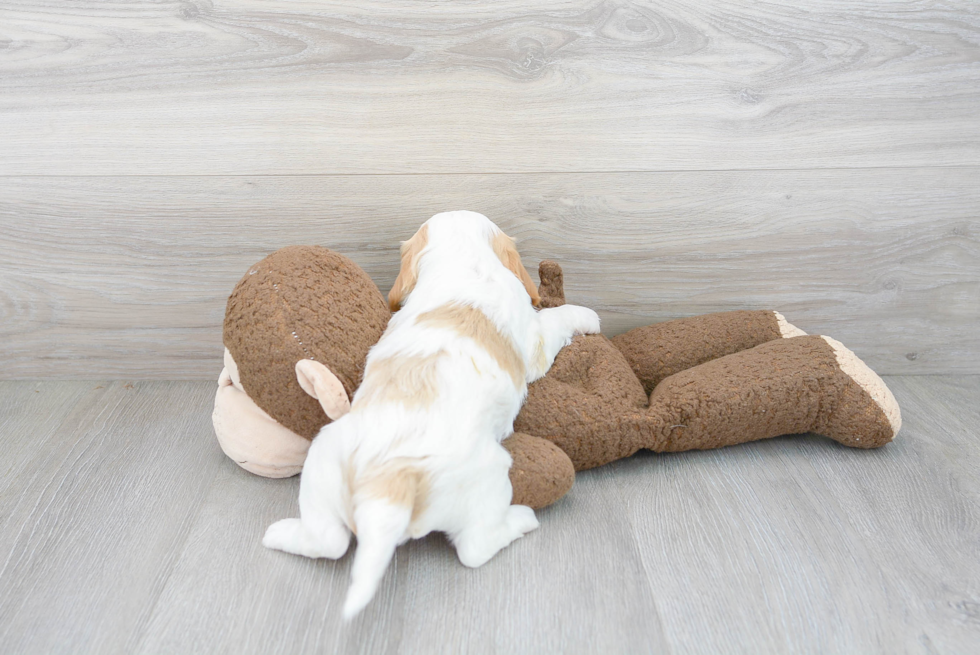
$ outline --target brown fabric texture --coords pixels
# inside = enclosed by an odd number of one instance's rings
[[[310,440],[329,421],[318,402],[302,390],[296,379],[295,364],[301,359],[312,359],[324,364],[337,376],[350,397],[360,384],[368,350],[380,339],[391,315],[386,302],[375,284],[363,270],[346,257],[319,246],[290,246],[277,251],[251,267],[237,284],[228,300],[222,339],[238,365],[242,386],[255,403],[285,427]]]
[[[572,462],[566,454],[554,444],[547,440],[521,433],[515,433],[501,443],[511,454],[513,461],[509,474],[513,490],[512,504],[526,505],[534,509],[538,509],[551,505],[567,493],[573,485],[575,472]]]
[[[782,338],[774,312],[762,310],[722,312],[680,319],[633,329],[612,339],[613,343],[626,357],[648,394],[666,377],[714,359],[754,347],[768,341]]]
[[[647,400],[625,356],[602,336],[577,337],[557,358],[550,374],[530,386],[527,400],[515,424],[515,429],[551,440],[570,456],[576,470],[586,470],[630,455],[638,450],[671,451],[714,448],[788,434],[817,432],[849,446],[867,448],[881,446],[894,436],[884,412],[858,384],[840,370],[831,347],[819,336],[805,336],[776,340],[699,365],[664,379]]]
[[[602,334],[574,337],[570,344],[560,351],[547,375],[528,386],[528,397],[514,424],[514,430],[551,440],[570,457],[576,470],[584,470],[628,456],[638,449],[633,443],[641,438],[627,434],[637,425],[638,418],[646,414],[649,399],[624,356]]]

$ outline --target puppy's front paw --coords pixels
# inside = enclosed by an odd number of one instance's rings
[[[574,307],[575,313],[573,319],[573,330],[575,335],[592,334],[600,333],[600,319],[597,313],[591,309],[579,306],[570,306],[566,305],[566,307]]]

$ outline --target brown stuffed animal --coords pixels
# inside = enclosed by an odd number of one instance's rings
[[[874,447],[889,442],[901,427],[898,405],[881,379],[841,344],[826,337],[808,337],[773,311],[740,311],[694,317],[638,328],[610,340],[600,335],[579,337],[559,353],[548,375],[529,386],[528,400],[515,421],[516,434],[503,443],[515,460],[510,471],[515,503],[541,508],[556,501],[571,487],[575,471],[595,467],[641,450],[670,451],[712,448],[781,435],[814,431],[851,446]],[[323,425],[345,413],[360,379],[368,349],[379,339],[389,316],[382,296],[366,274],[351,261],[322,247],[293,247],[278,251],[250,269],[229,298],[224,331],[226,369],[221,376],[214,414],[215,429],[224,451],[247,470],[270,477],[283,477],[300,472],[310,440]],[[556,263],[545,260],[539,268],[542,307],[564,304],[562,271]]]

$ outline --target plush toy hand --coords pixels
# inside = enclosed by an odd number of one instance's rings
[[[542,260],[539,265],[539,275],[540,283],[539,287],[540,303],[540,308],[551,308],[561,306],[565,304],[565,298],[563,286],[563,272],[561,266],[556,262],[552,260]]]

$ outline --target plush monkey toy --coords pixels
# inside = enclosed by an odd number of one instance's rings
[[[851,447],[877,447],[893,439],[902,422],[896,401],[881,379],[844,346],[830,338],[807,336],[774,311],[736,311],[688,318],[634,329],[611,340],[599,335],[580,336],[560,352],[547,376],[530,385],[527,400],[515,422],[515,434],[503,443],[514,459],[510,475],[516,503],[538,508],[551,504],[571,489],[575,471],[592,468],[646,449],[661,452],[713,448],[787,434],[818,432]],[[300,472],[310,441],[324,424],[345,414],[361,378],[368,349],[380,338],[390,315],[381,293],[359,266],[326,248],[295,246],[279,250],[249,269],[229,298],[224,326],[225,368],[220,376],[213,421],[222,449],[246,470],[269,477],[285,477]],[[544,261],[539,268],[542,307],[564,304],[562,271],[555,262]]]

